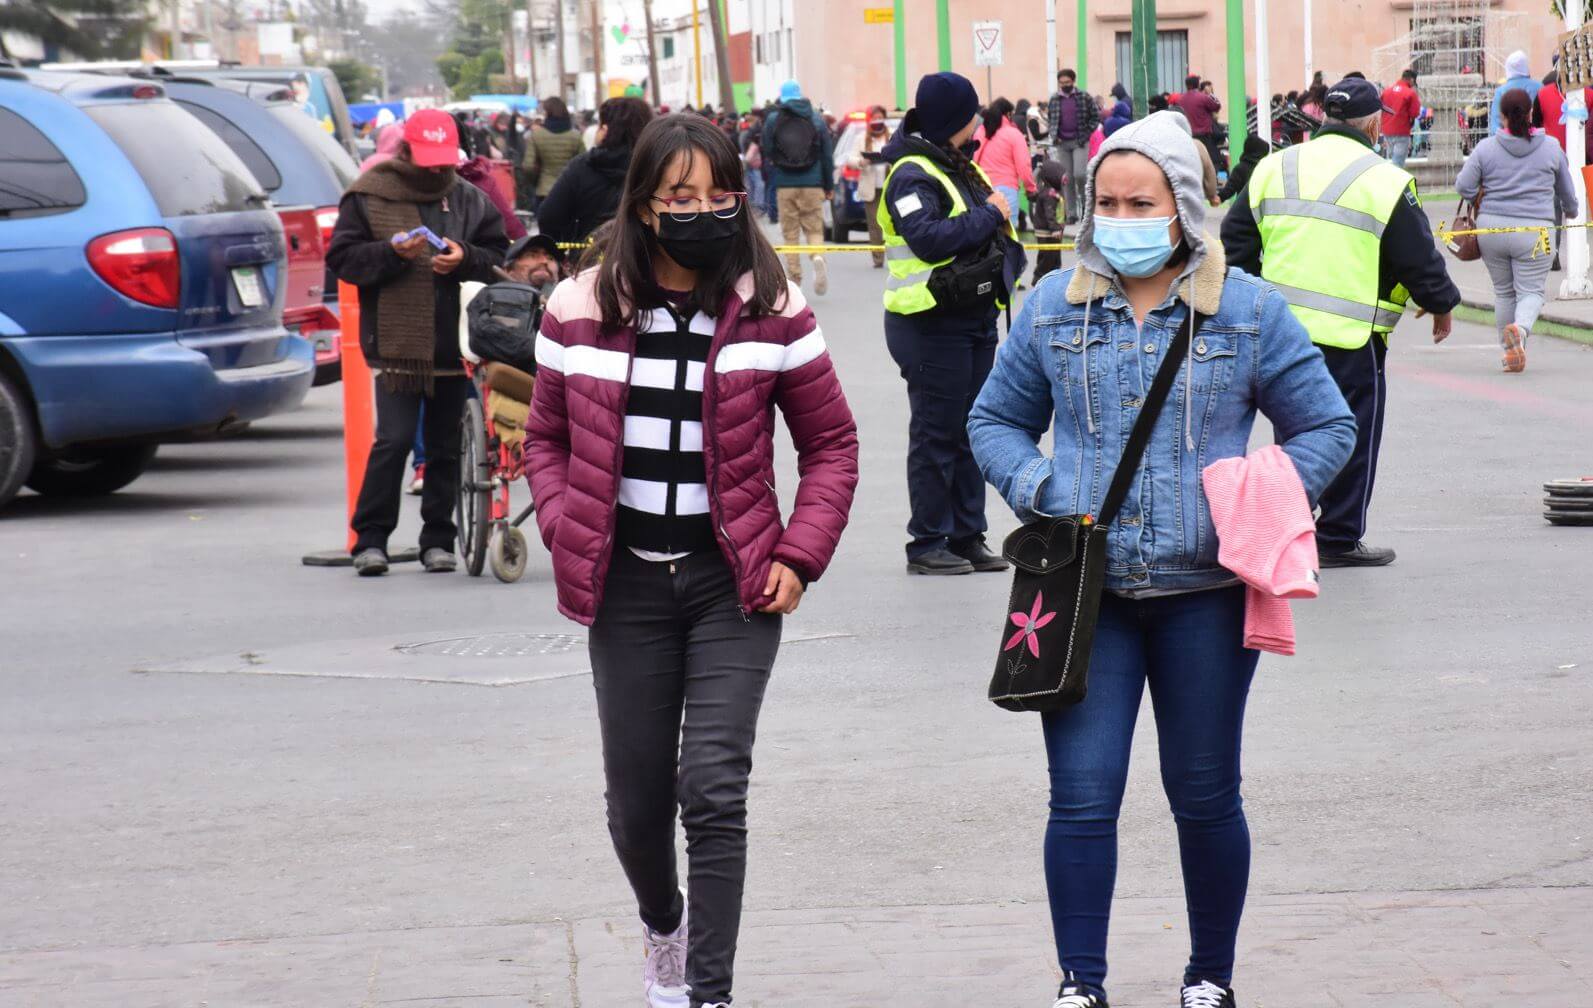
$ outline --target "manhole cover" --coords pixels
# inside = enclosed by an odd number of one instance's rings
[[[397,650],[405,654],[427,656],[447,656],[469,658],[496,658],[559,655],[568,653],[585,642],[583,637],[567,634],[512,633],[491,633],[480,635],[445,639],[397,646]]]

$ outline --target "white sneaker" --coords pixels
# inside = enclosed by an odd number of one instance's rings
[[[816,254],[812,260],[814,275],[814,291],[816,295],[826,295],[828,287],[827,268],[824,257]]]
[[[646,955],[644,970],[644,987],[648,1008],[690,1008],[690,998],[685,976],[688,931],[686,916],[684,910],[681,922],[675,931],[665,934],[654,932],[644,924],[643,938]]]

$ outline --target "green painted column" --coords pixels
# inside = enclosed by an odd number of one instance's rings
[[[1133,0],[1131,22],[1131,81],[1127,84],[1133,100],[1136,119],[1148,115],[1148,98],[1157,88],[1156,59],[1156,30],[1157,20],[1155,0]]]
[[[1076,27],[1076,54],[1074,66],[1078,75],[1076,80],[1077,86],[1080,90],[1088,91],[1088,23],[1087,0],[1077,0]],[[1052,67],[1048,71],[1053,78],[1059,67]]]
[[[938,52],[938,69],[942,71],[948,71],[952,68],[949,8],[949,0],[937,0],[936,16],[937,20]]]
[[[905,0],[894,0],[893,24],[894,42],[894,66],[895,104],[896,108],[906,110],[908,106],[906,59]]]
[[[1227,63],[1227,87],[1226,112],[1229,125],[1230,166],[1237,165],[1242,154],[1244,139],[1247,135],[1247,77],[1246,68],[1244,0],[1226,0]]]

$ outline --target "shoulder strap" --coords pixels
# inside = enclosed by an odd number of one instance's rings
[[[1123,503],[1130,485],[1148,445],[1151,433],[1168,396],[1177,373],[1186,359],[1191,336],[1190,326],[1180,325],[1163,361],[1158,370],[1134,425],[1107,492],[1098,521],[1101,526],[1111,525]],[[1193,330],[1199,332],[1208,317],[1197,312],[1194,317]]]

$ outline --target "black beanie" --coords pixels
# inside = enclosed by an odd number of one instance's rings
[[[926,75],[919,82],[915,98],[918,126],[924,138],[938,145],[943,145],[954,135],[972,122],[980,109],[976,90],[968,79],[954,72],[944,71]]]

